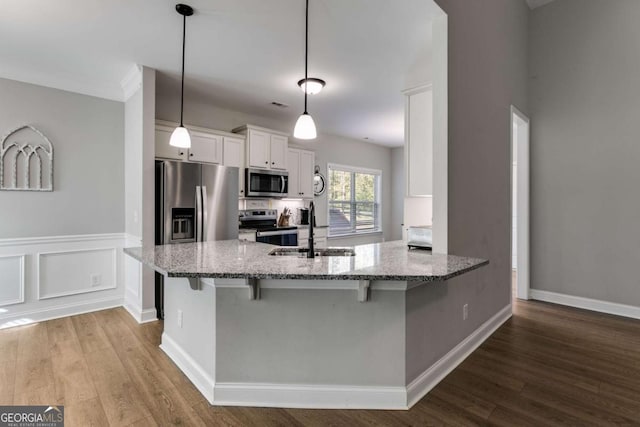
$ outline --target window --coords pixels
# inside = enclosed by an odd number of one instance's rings
[[[339,165],[329,164],[328,169],[329,181],[328,185],[329,231],[329,236],[376,232],[381,232],[381,209],[380,205],[381,197],[381,171]]]

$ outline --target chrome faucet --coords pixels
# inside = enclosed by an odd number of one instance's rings
[[[308,247],[307,258],[315,258],[314,237],[314,230],[313,230],[315,223],[315,208],[314,203],[312,200],[309,205],[309,228]]]

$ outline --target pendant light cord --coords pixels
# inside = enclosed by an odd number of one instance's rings
[[[183,33],[182,56],[182,66],[181,89],[181,96],[180,119],[180,127],[183,127],[183,116],[184,94],[184,77],[185,71],[184,73],[185,67],[185,50],[186,28],[186,15],[183,15]]]
[[[306,0],[306,6],[305,29],[305,87],[304,110],[304,114],[308,114],[307,111],[307,101],[308,79],[308,37],[309,31],[308,27],[309,27],[308,23],[309,17],[309,0]]]

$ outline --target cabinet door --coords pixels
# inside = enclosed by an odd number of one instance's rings
[[[287,166],[289,182],[288,189],[288,197],[292,198],[296,198],[301,197],[301,192],[299,186],[300,154],[300,150],[294,149],[289,149],[288,152]]]
[[[239,196],[244,197],[244,182],[245,178],[244,173],[244,140],[240,138],[224,137],[223,140],[223,166],[239,167]]]
[[[248,161],[249,167],[264,168],[269,168],[270,135],[267,133],[255,130],[249,130],[248,133],[247,143],[248,149]]]
[[[422,196],[433,195],[433,123],[432,92],[430,88],[424,91],[408,96],[406,111],[406,151],[407,196]]]
[[[155,157],[157,158],[181,160],[186,160],[187,156],[187,149],[183,148],[174,147],[169,144],[171,135],[174,129],[163,126],[161,127],[157,127],[155,131]]]
[[[303,228],[299,228],[298,231],[298,246],[307,246],[308,242],[309,235],[307,226]]]
[[[300,196],[306,198],[312,198],[314,194],[313,178],[314,174],[315,155],[313,152],[307,151],[299,151],[299,188]]]
[[[216,163],[217,164],[221,163],[222,159],[222,136],[193,131],[195,132],[191,132],[191,147],[189,150],[189,160],[196,162]]]
[[[240,138],[224,137],[223,139],[224,143],[223,154],[223,165],[241,168],[244,167],[244,140]]]
[[[270,169],[277,169],[286,170],[287,168],[286,161],[287,163],[287,158],[288,138],[284,136],[276,135],[270,135]]]

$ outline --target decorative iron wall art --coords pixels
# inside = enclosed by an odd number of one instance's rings
[[[29,125],[25,125],[13,130],[4,136],[0,142],[0,190],[29,191],[53,191],[53,146],[46,136],[34,127]]]

